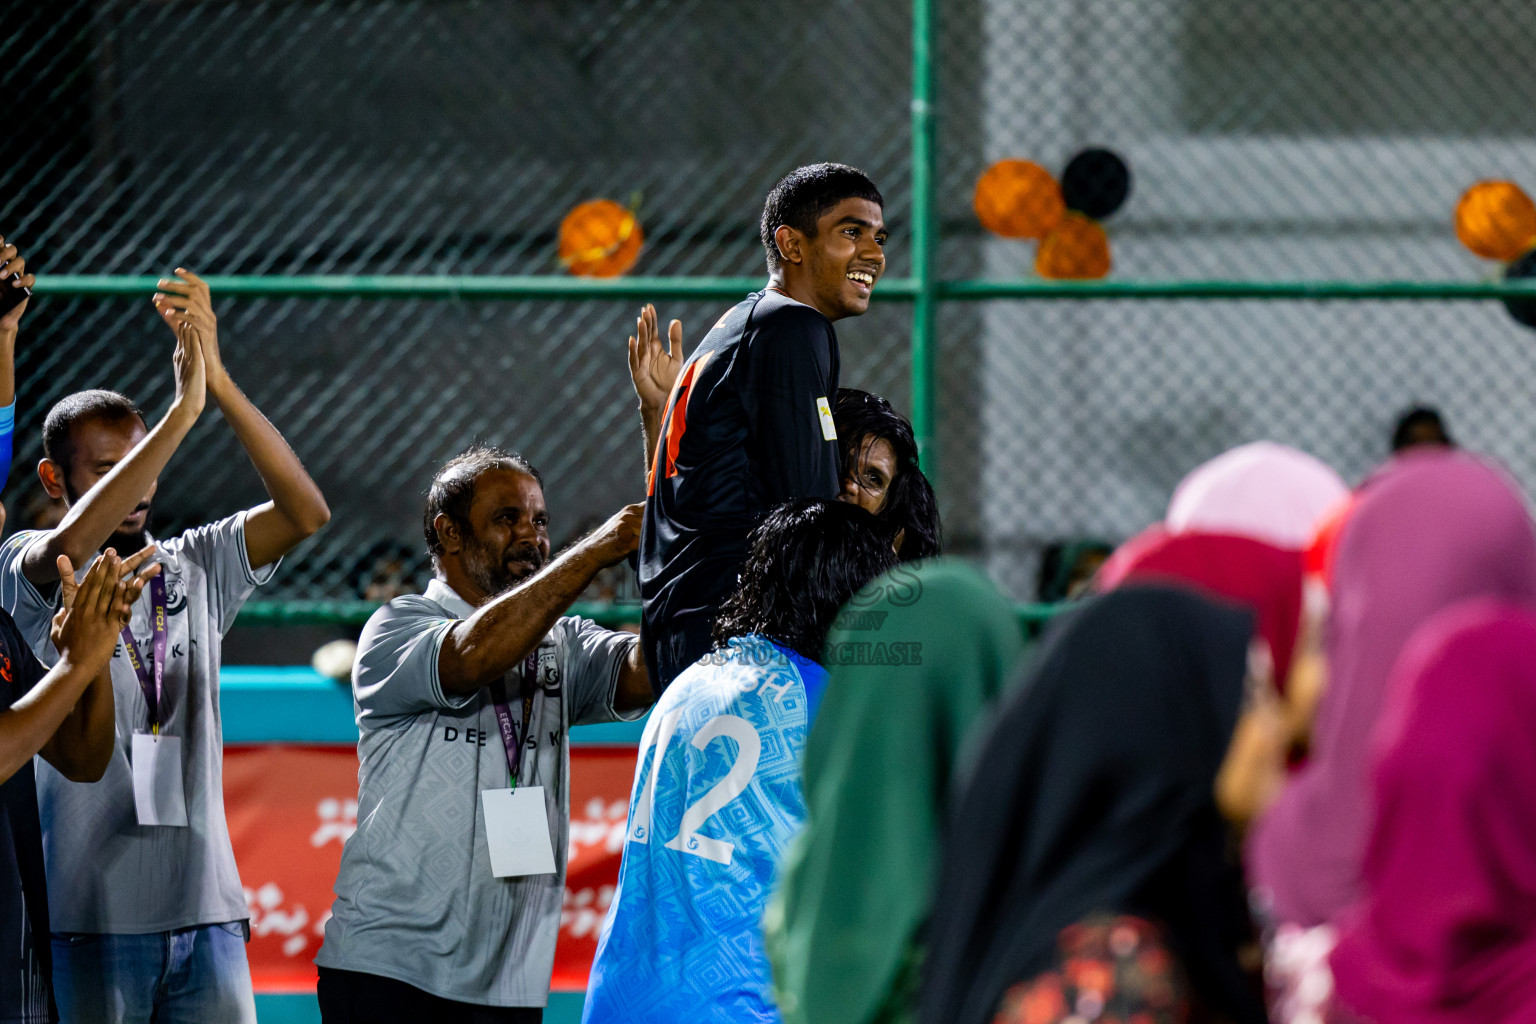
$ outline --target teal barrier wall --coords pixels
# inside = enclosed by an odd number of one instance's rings
[[[224,666],[221,671],[221,704],[225,744],[277,743],[355,744],[357,739],[350,685],[322,677],[311,668],[294,666]],[[640,740],[645,721],[574,727],[571,734],[572,744],[637,744]]]
[[[281,995],[256,995],[258,1024],[319,1024],[321,1019],[315,997],[308,994],[285,994]],[[549,1003],[544,1015],[544,1024],[579,1024],[585,994],[555,992],[550,995]]]

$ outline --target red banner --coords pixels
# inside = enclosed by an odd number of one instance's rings
[[[356,828],[356,756],[354,748],[270,745],[227,747],[224,762],[226,815],[251,917],[252,937],[247,951],[257,992],[313,991],[317,977],[312,960],[322,941],[343,844]],[[584,990],[604,917],[616,887],[636,749],[624,746],[577,746],[572,748],[571,837],[565,898],[553,977],[555,990]]]
[[[559,990],[585,991],[601,928],[616,888],[626,833],[628,803],[635,769],[636,748],[627,746],[576,746],[571,749],[572,771],[570,849],[560,933],[553,972],[552,988]]]

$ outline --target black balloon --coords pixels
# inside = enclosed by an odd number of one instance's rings
[[[1081,151],[1069,161],[1060,179],[1061,189],[1067,208],[1081,213],[1093,219],[1104,219],[1118,210],[1128,197],[1131,186],[1131,178],[1128,166],[1120,156],[1109,150],[1101,148],[1090,148]]]
[[[1536,328],[1536,299],[1507,299],[1502,301],[1510,315],[1518,322],[1529,327]],[[1536,278],[1536,249],[1532,249],[1508,265],[1504,273],[1504,280]]]

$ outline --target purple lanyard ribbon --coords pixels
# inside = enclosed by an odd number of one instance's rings
[[[129,663],[137,677],[145,698],[152,732],[159,734],[159,705],[163,690],[163,679],[167,648],[167,591],[163,575],[157,575],[150,580],[152,645],[152,668],[145,665],[141,652],[129,626],[124,627],[121,634]]]
[[[526,658],[523,665],[522,692],[522,727],[520,732],[516,730],[508,702],[504,679],[498,679],[492,689],[494,707],[507,759],[512,789],[516,788],[519,773],[522,739],[527,736],[531,715],[532,702],[537,680],[538,665],[537,647]]]

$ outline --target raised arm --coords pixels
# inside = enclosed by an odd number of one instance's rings
[[[679,320],[673,319],[669,326],[667,346],[663,348],[654,305],[648,303],[637,320],[636,334],[629,338],[629,362],[632,381],[639,402],[647,471],[654,465],[656,448],[668,399],[683,365],[682,326]]]
[[[0,406],[12,405],[15,397],[14,376],[14,344],[16,340],[20,321],[28,306],[30,300],[25,299],[0,317]],[[0,287],[10,288],[31,287],[35,282],[35,276],[26,272],[25,261],[19,254],[17,248],[0,237]],[[13,274],[20,276],[17,281],[9,280]]]
[[[625,507],[595,532],[582,539],[520,585],[482,606],[472,615],[454,625],[445,638],[438,656],[439,682],[444,693],[459,696],[470,695],[505,674],[525,658],[603,568],[619,563],[638,548],[643,506],[634,503]]]
[[[652,705],[656,699],[640,644],[635,644],[631,649],[621,670],[615,694],[614,707],[621,712],[636,710]]]
[[[0,485],[7,480],[11,467],[15,393],[14,364],[14,351],[21,318],[27,308],[29,300],[23,299],[0,317]],[[32,286],[35,282],[34,276],[26,272],[25,261],[13,245],[0,238],[0,287],[9,290]],[[0,298],[0,309],[4,308],[6,301]]]
[[[259,474],[271,500],[250,510],[245,523],[247,554],[252,570],[271,564],[328,523],[331,513],[321,492],[285,439],[234,383],[223,364],[219,350],[216,321],[207,284],[194,273],[178,267],[175,279],[160,280],[154,305],[180,338],[200,345],[207,369],[207,390],[217,404]]]
[[[203,352],[198,345],[178,339],[173,358],[176,386],[175,397],[165,416],[131,452],[75,502],[59,525],[33,542],[22,558],[22,572],[36,587],[56,582],[56,560],[61,554],[77,565],[85,565],[128,516],[139,506],[201,413],[205,402],[205,376]],[[46,459],[39,466],[39,475],[50,496],[64,495],[63,467]]]
[[[836,378],[833,368],[833,340],[828,323],[812,310],[794,307],[777,311],[753,341],[750,355],[755,387],[743,397],[748,419],[748,439],[759,459],[765,503],[770,506],[795,498],[834,499],[842,489],[840,457],[830,404],[836,398]]]

